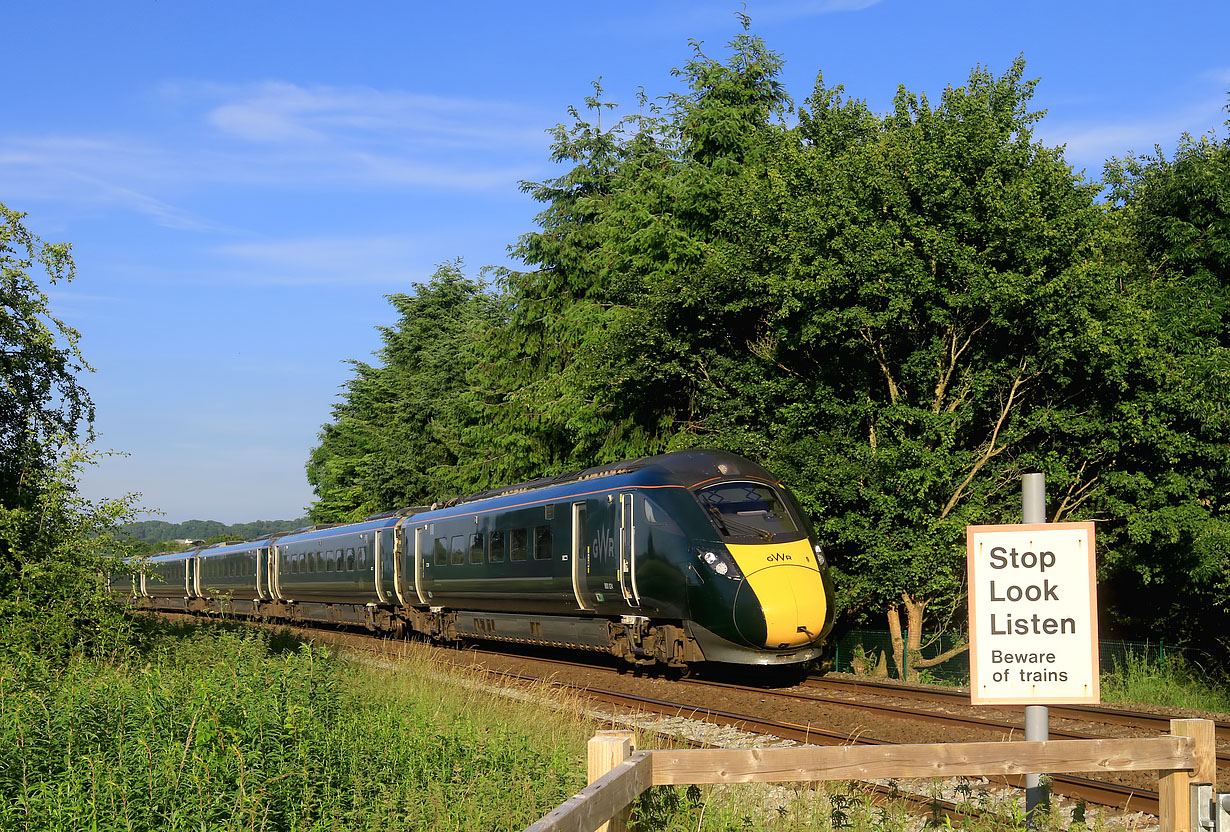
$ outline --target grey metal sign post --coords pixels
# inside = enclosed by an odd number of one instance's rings
[[[1042,472],[1023,475],[1022,488],[1022,520],[1024,524],[1047,523],[1046,514],[1045,476]],[[1049,804],[1048,788],[1043,784],[1043,774],[1026,774],[1026,824],[1028,829],[1035,829],[1038,809],[1045,812]],[[1049,737],[1049,711],[1047,706],[1028,704],[1025,708],[1025,738],[1026,742],[1047,741]]]

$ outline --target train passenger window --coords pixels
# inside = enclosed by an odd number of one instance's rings
[[[328,550],[326,557],[326,571],[331,572],[337,571],[337,563],[338,553],[333,550]]]
[[[448,558],[448,539],[444,537],[438,537],[434,539],[433,550],[433,559],[435,565],[442,565],[446,563]]]
[[[482,563],[484,559],[484,535],[481,533],[470,534],[469,545],[469,557],[470,563]]]
[[[507,543],[507,535],[502,531],[492,531],[490,535],[488,558],[490,562],[503,562],[505,559],[505,551]]]
[[[363,570],[366,563],[366,546],[359,546],[357,552],[357,565],[358,569]]]
[[[539,526],[534,528],[534,558],[539,560],[552,558],[552,530],[550,526]]]
[[[461,564],[465,562],[466,553],[465,546],[465,535],[456,535],[451,538],[450,552],[452,564]]]
[[[526,529],[514,529],[511,533],[511,560],[516,561],[522,561],[527,559],[528,555],[528,534]]]
[[[354,571],[355,567],[355,552],[354,548],[347,548],[346,569],[349,571]]]

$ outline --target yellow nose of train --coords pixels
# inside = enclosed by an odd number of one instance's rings
[[[788,649],[801,647],[816,641],[824,631],[828,610],[824,581],[808,539],[781,544],[729,545],[729,549],[745,578],[736,597],[733,612],[736,627],[743,639],[754,646],[770,649]]]

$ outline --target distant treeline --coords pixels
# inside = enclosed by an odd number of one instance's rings
[[[121,531],[132,539],[146,543],[158,543],[183,539],[193,539],[206,540],[223,537],[236,540],[248,540],[270,533],[293,530],[309,524],[307,517],[291,520],[263,520],[231,525],[211,520],[191,520],[179,523],[151,520],[132,523],[124,526]]]

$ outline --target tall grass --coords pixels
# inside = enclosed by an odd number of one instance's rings
[[[81,659],[58,671],[30,655],[0,666],[0,830],[266,830],[409,829],[472,830],[515,829],[529,824],[585,784],[584,743],[593,730],[580,720],[541,719],[541,708],[483,701],[482,694],[429,673],[409,674],[347,665],[321,649],[280,644],[269,636],[210,630],[183,641],[161,645],[146,662],[108,665]]]
[[[1129,653],[1122,659],[1116,658],[1114,672],[1102,674],[1101,689],[1103,701],[1230,713],[1230,679],[1223,668],[1207,669],[1187,661],[1179,653],[1160,660],[1138,653]]]

